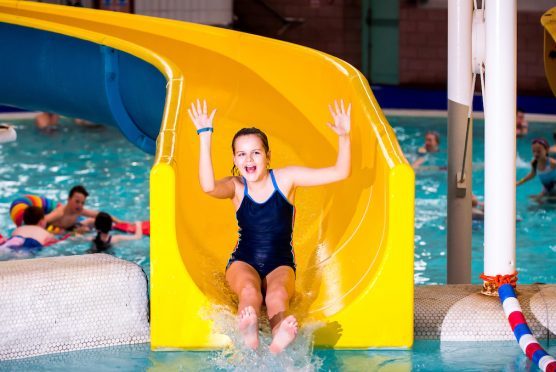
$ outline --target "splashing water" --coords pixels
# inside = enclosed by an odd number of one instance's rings
[[[313,335],[316,330],[324,325],[322,322],[305,322],[300,329],[294,342],[281,354],[275,355],[269,351],[269,346],[272,340],[269,322],[267,316],[262,316],[259,321],[259,335],[260,345],[257,350],[251,350],[245,346],[237,328],[237,317],[227,305],[212,305],[202,316],[213,322],[213,332],[227,335],[231,340],[230,346],[219,352],[214,353],[209,359],[216,368],[228,371],[296,371],[309,372],[318,371],[322,366],[322,360],[313,354]]]

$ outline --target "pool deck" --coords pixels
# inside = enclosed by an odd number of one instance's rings
[[[423,285],[415,287],[414,324],[414,335],[416,339],[438,339],[442,341],[491,341],[516,340],[498,297],[491,297],[481,294],[482,285]],[[556,337],[556,285],[539,284],[523,285],[517,285],[517,296],[524,315],[534,336],[544,340]]]

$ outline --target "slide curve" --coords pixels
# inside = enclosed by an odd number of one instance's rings
[[[348,180],[324,187],[299,189],[296,198],[295,250],[298,269],[293,310],[303,322],[318,320],[324,325],[314,333],[316,346],[354,349],[384,347],[411,347],[413,340],[413,244],[414,174],[402,153],[394,133],[380,109],[365,78],[352,66],[330,55],[296,45],[234,31],[158,18],[30,2],[0,0],[0,45],[3,51],[0,61],[0,103],[33,110],[52,111],[118,127],[125,137],[144,151],[156,154],[150,178],[151,226],[151,348],[215,349],[229,342],[228,337],[213,330],[210,318],[203,315],[215,304],[230,305],[230,297],[224,292],[224,268],[237,238],[237,227],[232,204],[203,195],[198,183],[198,138],[186,112],[188,103],[200,96],[217,108],[213,148],[216,177],[228,176],[232,165],[231,140],[234,133],[243,126],[257,126],[269,134],[273,168],[294,164],[316,167],[327,166],[336,161],[337,137],[325,124],[330,119],[327,104],[340,97],[352,102],[352,174]]]

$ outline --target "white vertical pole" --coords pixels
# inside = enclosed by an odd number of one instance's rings
[[[447,263],[447,284],[467,284],[471,282],[471,246],[472,224],[471,191],[472,173],[471,164],[472,144],[472,131],[466,151],[465,141],[467,126],[467,120],[471,95],[472,70],[471,66],[472,56],[472,15],[473,5],[472,0],[449,0],[448,7],[448,181]],[[465,167],[464,171],[465,179],[465,187],[457,187],[458,173],[461,177],[464,153],[466,153]]]
[[[485,8],[486,38],[485,79],[485,210],[484,273],[489,276],[514,274],[515,270],[515,191],[516,173],[515,169],[516,149],[515,127],[516,115],[516,29],[517,17],[516,0],[487,0]]]
[[[448,7],[448,99],[453,102],[468,106],[470,97],[472,73],[471,62],[472,18],[473,4],[473,0],[449,0]]]

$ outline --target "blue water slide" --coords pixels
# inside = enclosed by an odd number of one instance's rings
[[[150,64],[129,54],[101,45],[55,33],[4,23],[0,23],[0,45],[3,52],[0,58],[0,104],[12,106],[28,110],[55,112],[65,116],[80,118],[117,127],[128,140],[146,152],[154,154],[163,114],[166,92],[166,78]]]

